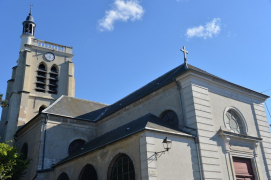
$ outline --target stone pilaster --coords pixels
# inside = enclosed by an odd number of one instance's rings
[[[199,141],[199,148],[202,168],[204,179],[222,179],[219,155],[217,145],[217,137],[213,122],[211,109],[210,105],[209,92],[207,86],[197,85],[193,83],[190,80],[182,83],[183,88],[182,90],[182,94],[184,102],[186,119],[187,126],[197,129]]]

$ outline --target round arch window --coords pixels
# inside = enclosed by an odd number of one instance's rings
[[[116,160],[113,166],[111,174],[111,179],[109,180],[120,180],[118,179],[125,180],[135,180],[135,172],[133,163],[131,159],[126,155],[122,155]]]
[[[24,156],[24,158],[27,158],[28,152],[28,147],[27,143],[24,143],[21,149],[20,154],[21,152]]]
[[[47,106],[43,105],[39,108],[39,114],[42,113],[43,110],[47,108],[45,107]]]
[[[225,123],[227,128],[233,132],[238,134],[243,133],[243,127],[242,122],[240,116],[233,110],[231,109],[226,112],[226,114]]]
[[[89,164],[85,166],[82,170],[79,177],[79,180],[98,180],[96,171],[94,167],[91,165]]]
[[[62,172],[57,179],[58,180],[69,180],[69,179],[68,175],[64,172]]]
[[[179,122],[177,114],[173,111],[172,110],[168,110],[166,111],[163,113],[162,113],[161,117],[162,121],[166,122],[173,126],[178,127]]]
[[[76,139],[78,140],[75,140],[70,144],[69,149],[68,151],[69,155],[73,154],[73,153],[82,148],[85,143],[85,141],[81,139]]]

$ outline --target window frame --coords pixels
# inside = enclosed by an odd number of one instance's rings
[[[117,163],[120,158],[125,157],[130,158],[128,159],[132,162],[134,169],[134,175],[135,179],[137,179],[136,168],[135,169],[135,164],[132,158],[126,154],[124,153],[120,153],[114,157],[110,163],[109,167],[108,168],[107,180],[112,180],[113,176],[112,178],[113,168],[114,168],[116,163]]]
[[[242,134],[247,135],[248,129],[246,121],[244,117],[240,111],[236,108],[231,106],[232,107],[229,107],[225,108],[223,118],[225,127],[230,131],[237,134]],[[232,111],[238,116],[240,120],[241,126],[240,126],[239,122],[238,124],[240,131],[240,133],[233,132],[233,130],[229,128],[228,127],[226,121],[227,123],[227,113],[228,111]]]
[[[173,110],[171,109],[167,109],[165,110],[161,113],[159,117],[162,121],[168,123],[168,124],[178,128],[180,124],[180,120],[177,113]],[[178,123],[175,125],[174,123],[173,125],[169,123],[171,122],[168,121],[163,121],[162,118],[166,113],[168,113],[169,112],[174,112],[177,118]]]
[[[57,180],[60,180],[61,176],[66,175],[67,178],[68,176],[68,180],[70,180],[70,179],[67,173],[65,172],[61,172],[58,177]]]
[[[87,165],[83,166],[82,170],[80,172],[78,179],[81,180],[84,172],[85,172],[85,169],[89,166],[91,166],[94,170],[96,174],[96,180],[98,180],[98,175],[97,171],[93,165],[91,164],[85,164]],[[91,177],[91,179],[92,179],[92,178]]]

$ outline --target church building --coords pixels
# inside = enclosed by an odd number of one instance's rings
[[[225,80],[187,63],[186,58],[187,51],[183,47],[184,63],[166,73],[111,105],[75,98],[75,84],[72,48],[67,46],[36,39],[34,35],[36,25],[31,10],[23,24],[19,57],[16,65],[12,69],[11,79],[7,81],[6,98],[9,103],[9,107],[3,109],[0,124],[0,134],[2,142],[12,140],[12,145],[17,147],[19,151],[32,160],[22,180],[191,180],[271,180],[271,136],[265,110],[264,103],[268,96]]]

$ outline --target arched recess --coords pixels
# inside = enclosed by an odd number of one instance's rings
[[[43,105],[41,107],[40,105],[39,111],[39,115],[44,109],[48,108],[44,105]]]
[[[58,67],[56,65],[52,65],[50,71],[49,86],[49,88],[48,92],[52,94],[57,94],[58,90]]]
[[[226,127],[226,128],[235,133],[240,134],[247,134],[248,129],[246,121],[244,117],[240,111],[237,108],[233,107],[227,107],[224,111],[224,123]]]
[[[167,110],[165,111],[159,116],[162,121],[166,122],[175,127],[178,127],[179,123],[179,120],[177,114],[172,110]]]
[[[70,180],[68,176],[65,172],[63,172],[58,176],[57,180]]]
[[[73,154],[73,153],[82,148],[86,141],[82,139],[77,139],[75,140],[71,143],[70,143],[68,151],[69,155]]]
[[[27,158],[28,152],[28,147],[27,143],[24,143],[21,149],[20,153],[24,154],[24,158]]]
[[[79,176],[79,180],[98,180],[97,173],[95,169],[92,165],[88,164],[86,165],[85,165],[81,172]]]
[[[135,171],[133,162],[129,156],[125,154],[118,154],[118,155],[114,157],[110,164],[108,172],[108,180],[122,179],[125,180],[135,180]]]
[[[36,91],[41,92],[45,92],[46,84],[46,76],[47,70],[46,65],[42,62],[41,62],[38,67],[37,74],[36,89]]]

